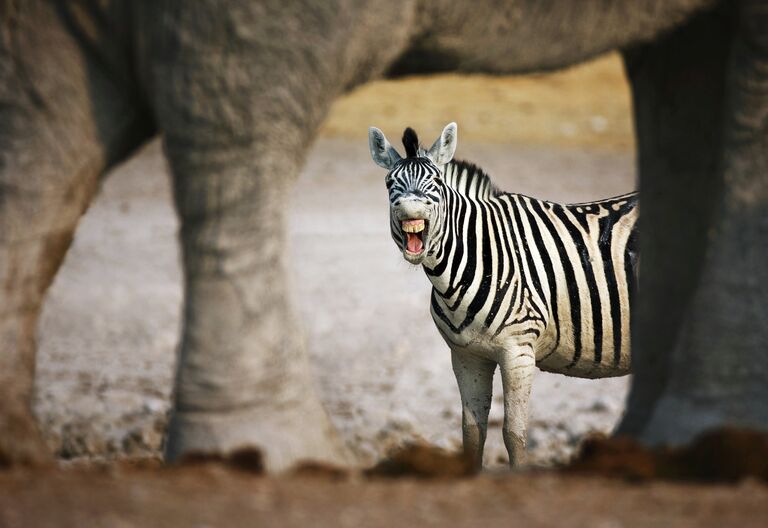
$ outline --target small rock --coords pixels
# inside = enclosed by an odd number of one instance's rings
[[[605,413],[613,411],[613,407],[605,398],[599,398],[592,403],[586,410],[589,412],[600,413]]]
[[[144,401],[143,410],[148,414],[156,414],[163,413],[167,407],[167,402],[155,398],[151,398]]]
[[[590,118],[590,126],[594,132],[599,133],[606,132],[608,124],[608,120],[603,116],[599,115],[595,115]]]

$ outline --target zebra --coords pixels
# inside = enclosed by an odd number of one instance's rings
[[[564,205],[499,190],[478,166],[453,159],[457,143],[457,125],[450,123],[428,151],[421,147],[414,129],[407,128],[403,136],[406,158],[401,157],[378,128],[369,128],[369,145],[374,162],[387,170],[385,181],[389,193],[391,236],[407,262],[422,266],[432,285],[430,305],[432,318],[451,351],[452,364],[461,397],[464,452],[481,468],[495,368],[500,368],[504,397],[503,436],[511,467],[524,463],[529,399],[535,369],[587,378],[621,376],[630,372],[630,307],[637,288],[638,244],[638,199],[636,193],[585,203]]]

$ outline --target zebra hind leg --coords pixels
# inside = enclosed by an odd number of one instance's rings
[[[462,427],[464,452],[470,456],[477,467],[482,467],[484,443],[486,438],[488,418],[492,397],[493,376],[496,366],[494,362],[462,352],[452,351],[452,362],[462,401]]]
[[[518,467],[524,464],[526,460],[526,435],[528,423],[529,401],[535,367],[535,358],[532,350],[527,349],[517,350],[503,358],[500,364],[504,398],[504,413],[503,436],[511,467]]]

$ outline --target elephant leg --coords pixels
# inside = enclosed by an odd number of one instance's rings
[[[462,405],[462,427],[464,451],[478,468],[482,467],[484,446],[487,433],[488,417],[491,405],[492,397],[493,375],[497,365],[493,362],[467,353],[452,351],[452,366],[458,384]]]
[[[83,50],[51,2],[10,3],[0,22],[0,465],[18,463],[39,463],[50,459],[30,410],[35,366],[35,341],[37,322],[46,291],[63,259],[79,219],[96,191],[100,174],[126,150],[135,122],[134,115],[119,93],[114,93],[112,82]]]
[[[535,368],[535,358],[531,349],[526,352],[515,351],[500,362],[500,371],[503,385],[504,403],[504,413],[503,436],[511,467],[518,467],[524,464],[526,460],[526,446],[530,396]]]
[[[225,452],[253,446],[262,450],[268,471],[280,471],[306,458],[344,464],[347,454],[316,394],[299,324],[292,304],[286,269],[286,223],[290,197],[299,171],[307,149],[338,88],[337,72],[318,69],[320,64],[335,61],[333,53],[316,33],[319,22],[311,18],[294,20],[291,24],[309,24],[302,39],[286,39],[279,17],[288,12],[279,9],[272,15],[259,12],[267,7],[253,2],[224,7],[215,2],[199,2],[193,12],[178,8],[175,2],[146,4],[142,26],[157,31],[147,35],[146,57],[153,99],[173,177],[175,201],[181,224],[185,301],[173,407],[165,453],[170,462],[189,452]],[[290,68],[281,66],[290,57]]]
[[[640,266],[639,293],[633,307],[632,368],[634,375],[625,415],[618,429],[618,433],[638,435],[644,430],[657,400],[667,387],[670,362],[689,303],[699,281],[706,243],[722,182],[719,173],[722,121],[724,110],[723,83],[715,80],[724,79],[728,49],[728,20],[721,11],[697,15],[684,26],[656,42],[625,51],[624,58],[632,90],[637,141],[640,197]]]
[[[674,182],[675,194],[654,197],[656,207],[662,203],[668,208],[679,208],[689,202],[682,196],[691,195],[708,204],[706,214],[698,214],[694,221],[707,230],[682,244],[695,244],[690,251],[678,253],[678,258],[689,259],[693,273],[684,278],[688,289],[684,316],[671,347],[667,348],[665,385],[647,422],[639,433],[649,443],[683,443],[709,427],[736,425],[768,429],[768,277],[768,106],[768,16],[764,2],[743,1],[735,3],[732,14],[738,18],[728,26],[738,29],[728,37],[708,34],[701,41],[718,42],[728,47],[727,67],[708,76],[710,85],[724,86],[724,91],[714,108],[724,120],[715,130],[720,131],[719,144],[709,145],[709,149],[717,153],[717,164],[701,176],[718,184],[682,188],[683,181]],[[662,236],[653,232],[643,231],[650,245],[658,252]],[[660,173],[655,175],[643,174],[653,184],[666,176],[674,179],[676,175]],[[646,269],[657,285],[659,271]],[[700,150],[686,155],[712,155]],[[694,127],[689,125],[688,132],[697,134]],[[643,215],[649,214],[642,201]]]
[[[659,43],[626,53],[627,65],[633,89],[638,136],[641,198],[641,255],[640,292],[633,346],[633,383],[626,416],[618,430],[654,443],[683,443],[709,427],[731,424],[768,428],[768,330],[764,323],[768,307],[768,265],[768,171],[766,119],[768,115],[766,13],[760,2],[743,2],[697,17]]]
[[[252,445],[262,450],[269,470],[281,470],[304,458],[343,463],[343,450],[316,395],[304,349],[303,335],[291,304],[286,272],[286,212],[291,184],[299,168],[294,153],[277,147],[264,151],[249,145],[211,145],[195,150],[176,144],[173,132],[167,132],[166,147],[173,171],[177,208],[182,221],[181,238],[185,275],[184,282],[185,300],[183,333],[178,361],[174,405],[166,448],[166,458],[172,461],[187,451],[224,452]]]

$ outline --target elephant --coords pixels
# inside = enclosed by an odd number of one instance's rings
[[[564,68],[616,48],[622,53],[632,91],[637,138],[640,197],[640,293],[633,323],[634,378],[626,414],[618,429],[649,444],[686,442],[703,429],[728,423],[768,429],[768,303],[768,37],[768,9],[762,0],[506,0],[406,0],[258,1],[0,0],[0,409],[0,465],[50,461],[29,406],[34,377],[36,323],[45,295],[104,172],[159,133],[172,173],[184,268],[183,323],[165,456],[170,462],[192,451],[226,452],[249,444],[263,449],[268,469],[278,471],[307,458],[342,464],[350,461],[314,391],[285,276],[286,205],[309,146],[335,97],[374,78],[448,71],[511,74]]]

